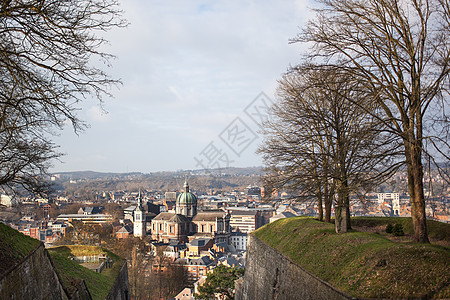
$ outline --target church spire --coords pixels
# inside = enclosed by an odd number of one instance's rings
[[[190,192],[189,191],[189,186],[187,182],[187,175],[185,178],[184,188],[186,193]]]
[[[141,199],[142,201],[141,196],[141,191],[139,188],[138,201],[138,206],[141,207],[142,206],[142,202]]]

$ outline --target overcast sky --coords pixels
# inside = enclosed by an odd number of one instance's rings
[[[288,43],[300,30],[311,14],[309,1],[277,1],[273,0],[237,1],[222,0],[212,1],[175,1],[121,0],[121,6],[130,25],[126,28],[108,32],[106,36],[110,43],[106,51],[117,56],[108,72],[115,78],[121,78],[123,85],[120,89],[112,91],[115,99],[106,99],[104,107],[108,114],[103,113],[94,99],[83,102],[79,116],[90,124],[90,128],[78,136],[68,127],[55,141],[65,155],[60,162],[54,162],[53,172],[87,170],[115,172],[145,172],[227,166],[242,167],[263,165],[261,159],[254,151],[262,140],[258,130],[258,116],[264,116],[261,108],[273,98],[278,79],[288,66],[300,62],[302,45]]]

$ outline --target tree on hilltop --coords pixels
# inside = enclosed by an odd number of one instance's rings
[[[331,205],[334,200],[336,232],[346,232],[350,225],[350,195],[361,190],[367,190],[396,171],[401,163],[395,161],[398,144],[395,137],[388,134],[381,134],[384,124],[377,118],[368,113],[366,109],[374,111],[378,109],[367,97],[365,83],[357,80],[347,73],[335,68],[311,65],[300,65],[290,69],[283,77],[277,91],[279,100],[273,107],[273,120],[265,124],[265,140],[259,150],[270,170],[275,170],[266,176],[280,187],[300,191],[299,199],[308,198],[318,199],[319,219],[321,219],[322,197],[325,205],[325,220],[330,221]],[[354,98],[365,104],[365,109],[352,104]]]
[[[365,82],[371,91],[373,101],[383,109],[384,115],[383,119],[389,131],[395,133],[403,142],[409,193],[411,201],[411,213],[417,242],[429,243],[426,221],[423,179],[423,156],[433,157],[438,155],[446,161],[450,161],[449,150],[449,126],[447,109],[449,102],[450,42],[450,6],[448,0],[350,0],[346,1],[334,0],[318,0],[320,8],[316,9],[317,15],[293,41],[308,43],[312,46],[307,58],[317,63],[342,69]],[[434,154],[426,148],[427,144],[433,147]],[[363,106],[355,99],[355,105]]]

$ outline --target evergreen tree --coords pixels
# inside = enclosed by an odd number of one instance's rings
[[[199,299],[208,299],[213,298],[217,293],[223,299],[234,299],[234,294],[235,280],[244,275],[244,270],[236,267],[227,267],[223,265],[220,265],[215,268],[213,272],[208,274],[205,283],[199,287],[199,293],[194,296]]]

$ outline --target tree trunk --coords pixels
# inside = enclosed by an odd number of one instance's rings
[[[415,242],[424,243],[429,243],[426,220],[425,205],[425,200],[423,188],[423,167],[421,157],[422,153],[421,146],[421,142],[414,135],[413,126],[412,124],[408,124],[410,128],[409,132],[406,138],[403,139],[405,147],[406,162],[408,178],[408,188],[410,197],[411,209],[411,216],[414,229],[414,238]],[[407,125],[405,121],[403,125]]]
[[[421,243],[429,243],[426,220],[425,204],[425,200],[423,188],[423,167],[421,159],[421,153],[420,149],[411,149],[411,154],[412,172],[412,183],[407,182],[411,189],[415,192],[410,193],[411,209],[411,215],[414,228],[414,241]]]
[[[331,223],[331,218],[332,200],[332,196],[330,190],[330,185],[328,177],[328,165],[326,162],[324,165],[324,173],[325,175],[323,181],[324,190],[325,218],[325,222]]]
[[[323,194],[322,194],[320,186],[319,186],[317,190],[318,206],[318,217],[319,221],[323,221]]]
[[[346,233],[348,230],[348,226],[347,222],[348,220],[347,216],[348,212],[346,203],[347,201],[347,184],[346,180],[342,181],[338,181],[337,198],[338,196],[337,202],[335,206],[335,227],[336,233]]]
[[[325,195],[325,222],[331,223],[331,216],[332,200],[330,195],[326,194]]]
[[[344,206],[340,205],[336,205],[335,208],[335,229],[336,233],[340,234],[341,233],[346,233],[347,231],[347,211]]]
[[[348,193],[347,193],[344,204],[346,212],[346,222],[347,230],[351,229],[350,208],[349,201],[349,197]]]

